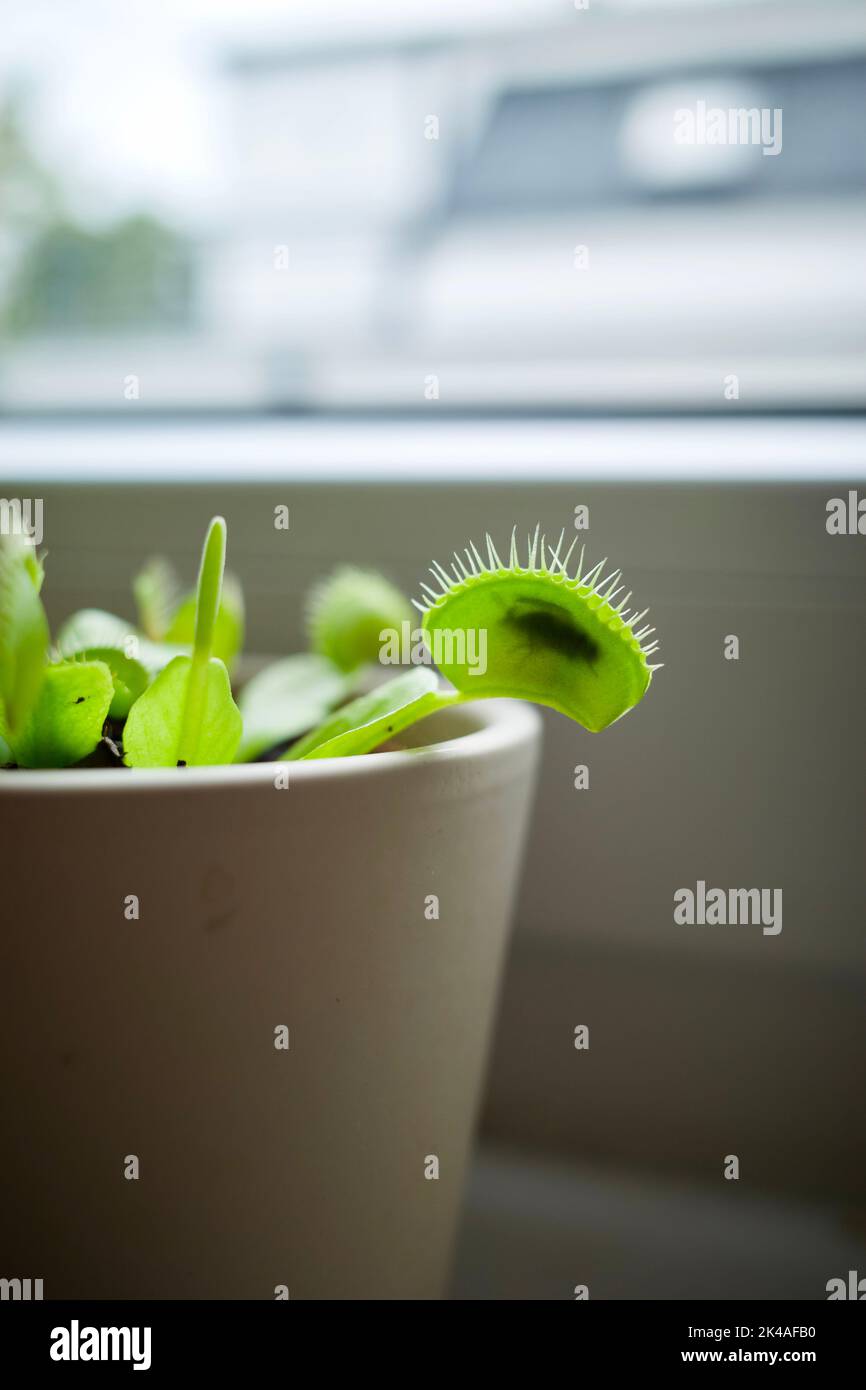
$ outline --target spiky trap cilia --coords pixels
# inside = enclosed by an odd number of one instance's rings
[[[472,542],[464,552],[465,560],[455,551],[450,573],[437,563],[430,568],[438,587],[422,585],[426,600],[416,604],[423,616],[423,629],[435,651],[448,653],[449,643],[434,640],[437,634],[473,630],[486,633],[486,670],[468,661],[438,660],[440,671],[461,692],[474,696],[510,696],[549,706],[595,732],[602,730],[637,704],[648,688],[655,666],[646,661],[659,647],[651,638],[655,628],[643,623],[649,610],[627,609],[632,593],[624,593],[621,569],[605,573],[606,558],[584,572],[584,547],[580,551],[574,575],[568,569],[578,541],[576,537],[563,557],[564,530],[554,548],[537,529],[528,539],[526,564],[519,562],[516,529],[512,533],[508,565],[502,563],[490,535],[486,535],[486,562]],[[460,655],[460,643],[450,643],[451,649]]]
[[[574,576],[568,571],[576,540],[563,557],[564,530],[555,548],[548,545],[539,528],[528,538],[526,564],[520,563],[515,529],[512,534],[508,565],[503,564],[488,534],[486,562],[473,543],[454,558],[450,573],[437,562],[429,568],[435,585],[421,584],[425,599],[413,602],[422,615],[422,631],[430,654],[453,690],[442,690],[424,667],[402,674],[341,709],[284,754],[291,760],[368,753],[425,716],[454,703],[493,697],[519,698],[551,707],[594,733],[606,728],[640,701],[659,666],[646,660],[658,650],[652,627],[644,622],[649,610],[627,609],[632,592],[623,595],[620,569],[604,574],[606,558],[584,573],[584,551],[582,547]],[[320,627],[327,627],[327,593],[320,594],[317,615]],[[476,659],[483,647],[484,664]]]

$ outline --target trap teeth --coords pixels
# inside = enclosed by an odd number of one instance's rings
[[[593,589],[607,562],[607,556],[602,561],[598,562],[583,578],[581,582],[581,586]]]
[[[643,623],[651,609],[629,611],[632,590],[626,592],[621,568],[605,572],[609,559],[605,557],[584,572],[585,544],[581,542],[574,576],[568,571],[580,537],[573,536],[563,556],[566,534],[563,527],[555,544],[549,543],[538,522],[534,529],[526,533],[526,550],[522,558],[518,551],[518,532],[516,524],[512,529],[507,553],[508,563],[504,563],[489,532],[484,532],[481,548],[471,539],[461,552],[455,550],[447,568],[435,561],[430,567],[433,585],[421,583],[422,601],[413,601],[413,606],[422,614],[441,608],[451,594],[472,585],[474,581],[510,572],[517,576],[534,575],[567,587],[596,614],[596,619],[634,646],[649,671],[661,669],[665,663],[649,664],[645,658],[659,651],[659,640],[648,641],[657,629],[652,625]]]
[[[564,539],[565,532],[563,527],[555,549],[548,544],[548,549],[550,553],[549,571],[552,572],[555,567],[560,566],[559,555]]]
[[[485,540],[487,548],[488,558],[488,563],[491,570],[502,568],[500,560],[491,537],[489,533],[485,533]]]

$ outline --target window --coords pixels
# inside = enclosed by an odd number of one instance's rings
[[[856,4],[666,4],[456,3],[419,8],[372,0],[363,12],[262,0],[181,0],[170,6],[88,0],[8,0],[6,25],[13,39],[1,61],[0,410],[426,410],[665,411],[723,409],[730,380],[742,385],[741,409],[850,408],[863,404],[864,283],[859,264],[866,225],[866,25]],[[724,141],[710,134],[718,112],[733,122]]]

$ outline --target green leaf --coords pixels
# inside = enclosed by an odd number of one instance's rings
[[[174,767],[180,764],[193,766],[226,764],[233,761],[241,736],[242,726],[240,713],[232,698],[228,673],[223,663],[216,658],[210,659],[204,669],[203,710],[196,740],[183,749],[184,718],[193,668],[193,658],[182,656],[173,659],[132,706],[124,730],[123,740],[125,761],[132,767]]]
[[[645,660],[659,645],[647,640],[654,629],[640,625],[648,610],[634,618],[624,609],[631,593],[613,607],[624,588],[619,571],[602,575],[606,560],[585,573],[582,550],[576,576],[568,576],[569,554],[560,562],[559,549],[547,546],[537,529],[529,544],[527,565],[520,565],[513,535],[509,566],[503,566],[489,537],[487,564],[473,545],[466,564],[457,555],[452,577],[438,564],[431,569],[440,590],[426,589],[429,601],[422,606],[424,634],[436,666],[466,698],[506,696],[528,700],[556,709],[592,731],[600,731],[638,703],[648,689],[654,667]]]
[[[212,520],[204,543],[198,579],[192,657],[177,656],[132,707],[124,732],[124,752],[127,763],[137,767],[214,765],[233,761],[243,731],[240,713],[233,701],[227,669],[222,661],[210,655],[219,610],[226,548],[226,523],[220,516]]]
[[[64,656],[71,656],[91,646],[108,646],[122,650],[138,635],[129,622],[108,612],[97,609],[84,609],[76,612],[61,625],[57,637],[57,647]]]
[[[24,562],[37,593],[41,593],[45,575],[44,562],[38,556],[32,543],[25,542],[24,555]]]
[[[223,581],[222,595],[214,626],[212,644],[212,654],[220,658],[231,671],[243,646],[245,615],[242,589],[237,579],[227,574]],[[184,598],[177,608],[165,633],[165,640],[178,646],[191,646],[194,640],[196,597],[194,593]]]
[[[299,654],[273,663],[250,680],[242,690],[238,702],[243,721],[243,734],[236,761],[250,761],[279,743],[285,743],[317,725],[352,689],[352,679],[326,658],[315,654]]]
[[[397,733],[429,714],[460,699],[454,692],[439,691],[436,674],[427,667],[420,666],[403,673],[341,708],[309,735],[294,745],[283,755],[285,760],[314,759],[369,753]]]
[[[3,537],[0,546],[0,712],[11,737],[22,730],[37,701],[43,681],[49,641],[48,623],[39,595],[42,571],[30,547],[14,537]]]
[[[85,609],[77,612],[63,623],[57,636],[57,648],[63,657],[68,658],[99,648],[110,648],[139,663],[151,677],[166,667],[175,656],[188,654],[184,647],[153,642],[139,633],[129,622],[111,613],[96,609]]]
[[[378,661],[384,633],[401,630],[401,624],[414,620],[412,610],[404,596],[380,574],[346,566],[339,569],[313,587],[308,600],[307,623],[311,645],[314,651],[327,657],[343,670],[350,671]]]
[[[178,591],[177,576],[171,563],[162,557],[152,557],[134,578],[132,587],[139,617],[139,625],[148,639],[157,642],[165,640],[174,613],[178,605]]]
[[[147,688],[150,680],[150,675],[142,663],[127,656],[115,647],[89,647],[76,656],[88,661],[98,660],[107,665],[111,672],[114,688],[113,698],[108,712],[111,719],[118,721],[126,719],[133,704]]]
[[[68,767],[89,755],[100,740],[114,691],[111,672],[105,663],[98,661],[60,662],[46,667],[38,699],[24,727],[18,736],[7,735],[18,765],[29,768]]]

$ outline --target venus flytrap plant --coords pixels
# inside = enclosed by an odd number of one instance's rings
[[[102,661],[73,660],[51,664],[46,667],[38,699],[20,734],[9,739],[17,764],[29,768],[48,768],[67,767],[87,757],[99,742],[114,692],[111,669]]]
[[[354,690],[354,673],[343,671],[327,658],[315,652],[294,655],[272,663],[252,678],[241,690],[238,701],[243,721],[243,735],[235,759],[239,763],[257,759],[268,750],[285,746],[288,741],[319,725],[334,707],[342,703]]]
[[[49,642],[48,624],[39,594],[43,576],[42,568],[32,548],[22,537],[1,535],[0,540],[0,734],[8,746],[21,731],[37,701],[43,681]]]
[[[165,561],[149,562],[134,583],[141,631],[104,610],[86,609],[64,622],[53,650],[39,594],[43,570],[31,546],[19,539],[0,537],[0,765],[61,768],[86,759],[101,742],[101,760],[120,761],[137,768],[222,764],[257,759],[310,760],[370,753],[435,711],[478,698],[513,697],[552,707],[592,731],[602,730],[639,702],[658,667],[646,661],[657,648],[645,615],[628,609],[619,570],[604,574],[605,561],[585,571],[582,550],[574,574],[568,570],[574,546],[561,558],[564,535],[553,548],[536,529],[521,563],[514,533],[506,565],[488,535],[485,559],[473,543],[446,568],[432,565],[433,585],[422,584],[422,625],[411,653],[394,658],[398,635],[410,634],[409,608],[403,596],[379,574],[343,567],[315,586],[306,612],[312,651],[278,660],[247,682],[234,703],[227,665],[238,653],[243,629],[243,605],[238,584],[225,578],[226,526],[215,517],[206,535],[195,594],[179,601],[173,570]],[[423,663],[367,690],[378,661],[402,659]],[[442,686],[432,663],[451,685]]]
[[[223,577],[221,596],[214,620],[211,642],[212,655],[220,659],[231,673],[243,645],[244,633],[244,609],[242,592],[238,581],[227,572]],[[198,596],[194,593],[183,598],[176,608],[161,641],[178,646],[191,646],[194,640]]]
[[[142,631],[149,642],[183,649],[191,647],[194,641],[197,601],[196,592],[181,595],[177,578],[172,565],[162,557],[153,557],[133,579],[133,591]],[[220,658],[231,672],[243,644],[245,615],[241,586],[234,576],[226,572],[223,577],[221,595],[214,624],[212,640],[212,655]]]
[[[194,639],[192,656],[175,656],[132,706],[124,730],[124,753],[126,762],[132,767],[153,767],[211,765],[233,761],[242,733],[241,715],[233,700],[228,672],[223,661],[212,655],[214,632],[220,600],[226,549],[226,525],[221,517],[212,520],[203,549],[196,596]]]
[[[515,527],[507,566],[502,563],[488,535],[486,562],[473,543],[464,551],[465,561],[455,552],[451,573],[436,563],[431,568],[435,586],[421,585],[426,597],[415,605],[422,614],[422,632],[441,672],[456,689],[440,690],[434,674],[423,667],[397,677],[342,708],[283,755],[289,760],[320,758],[370,752],[392,736],[438,709],[479,698],[512,697],[546,705],[568,716],[592,732],[601,731],[642,699],[658,666],[646,663],[659,644],[645,642],[655,629],[641,624],[648,611],[627,610],[630,592],[613,607],[623,590],[620,570],[603,575],[606,559],[584,573],[582,548],[574,576],[568,568],[575,543],[561,559],[564,531],[554,549],[537,530],[528,540],[526,564],[519,561]],[[484,635],[485,663],[467,659],[469,633]]]
[[[362,684],[366,671],[379,661],[382,629],[397,628],[411,620],[412,612],[407,600],[382,574],[343,565],[313,587],[306,603],[306,622],[312,655],[287,658],[253,680],[240,699],[245,725],[243,748],[248,742],[248,721],[279,735],[268,740],[273,747],[310,730],[314,731],[284,755],[288,758],[338,756],[342,750],[341,737],[348,735],[354,751],[367,751],[382,741],[376,730],[381,723],[385,738],[421,714],[409,718],[408,707],[438,683],[427,671],[420,673],[421,680],[389,682],[380,701],[377,690],[345,706],[341,703]],[[364,727],[363,737],[357,732],[358,726]]]
[[[150,673],[146,664],[141,660],[128,654],[127,650],[131,645],[138,652],[138,641],[121,620],[98,610],[84,610],[63,624],[57,639],[57,651],[63,659],[76,662],[99,661],[108,666],[113,680],[113,694],[107,717],[118,722],[126,718],[133,703],[145,690],[150,680]],[[160,663],[160,668],[170,659],[167,655]]]
[[[132,587],[141,629],[148,639],[154,642],[164,641],[174,613],[178,606],[178,590],[177,577],[171,564],[164,557],[158,556],[150,559],[133,579]]]
[[[114,614],[98,609],[84,609],[77,612],[62,624],[57,635],[56,646],[60,655],[69,659],[97,650],[115,652],[137,662],[144,671],[147,683],[165,667],[175,656],[188,654],[188,648],[163,642],[152,641],[137,631],[134,625]]]
[[[0,546],[0,758],[28,768],[65,767],[87,756],[99,740],[114,690],[111,670],[100,660],[48,663],[49,629],[39,594],[44,571],[31,546],[20,537],[3,537]]]
[[[440,691],[437,677],[429,668],[422,666],[403,673],[337,710],[316,729],[300,740],[284,753],[285,760],[315,759],[368,753],[421,719],[441,708],[459,701],[462,697],[457,692]]]
[[[147,688],[149,677],[147,670],[140,662],[127,656],[117,648],[93,646],[71,655],[69,663],[79,667],[87,663],[99,662],[108,668],[113,684],[111,701],[106,716],[110,721],[121,722],[126,719],[133,703]]]
[[[352,672],[379,660],[382,630],[387,628],[400,629],[402,623],[412,619],[412,611],[405,597],[381,574],[348,566],[341,566],[325,579],[314,585],[308,597],[306,613],[307,629],[312,649],[328,659],[342,671]]]
[[[419,604],[424,632],[434,651],[449,651],[449,643],[436,643],[436,637],[449,631],[486,633],[486,669],[465,661],[436,658],[441,672],[467,697],[510,696],[545,705],[565,714],[593,733],[603,730],[637,704],[648,689],[654,669],[645,659],[656,651],[659,643],[645,641],[655,629],[641,624],[648,611],[627,610],[631,592],[614,605],[625,588],[620,569],[605,573],[606,558],[585,573],[583,546],[573,577],[568,568],[577,540],[561,559],[564,531],[554,549],[537,530],[527,541],[527,564],[519,562],[515,529],[512,534],[508,565],[502,563],[489,534],[486,538],[487,557],[484,561],[473,543],[465,552],[465,563],[456,552],[450,574],[437,564],[430,568],[438,589],[422,585],[427,597]]]

